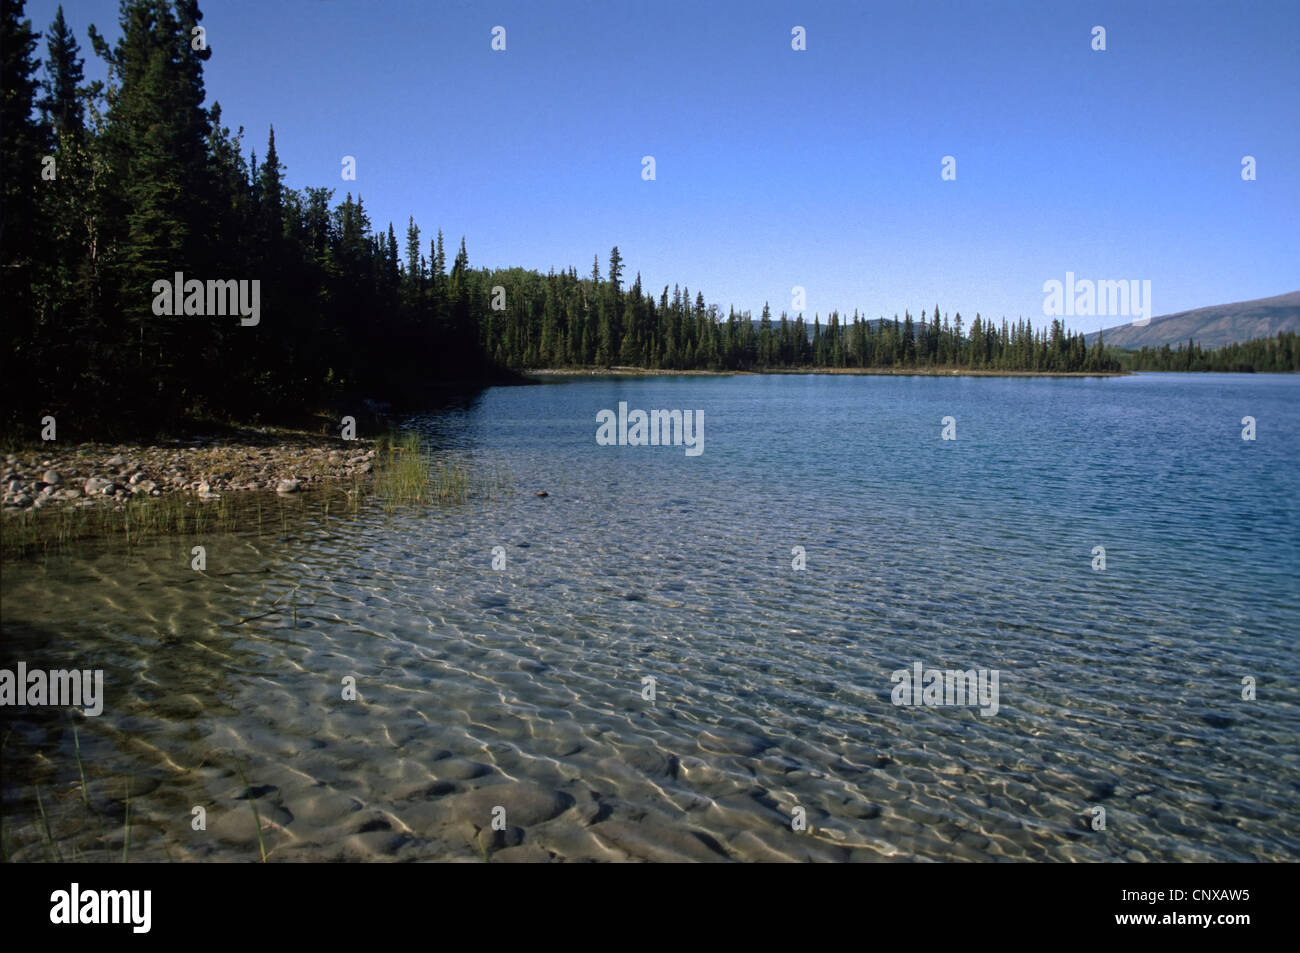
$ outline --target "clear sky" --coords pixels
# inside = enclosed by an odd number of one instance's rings
[[[401,243],[410,214],[428,239],[441,226],[452,246],[465,234],[472,266],[576,267],[581,275],[618,244],[630,279],[640,270],[647,290],[678,282],[724,308],[790,310],[792,286],[805,287],[807,314],[859,309],[872,317],[925,309],[1042,321],[1045,280],[1150,279],[1155,314],[1300,290],[1300,1],[1247,2],[1004,2],[605,2],[526,0],[210,0],[202,6],[211,57],[205,71],[208,96],[261,157],[271,123],[290,186],[324,185],[361,194],[377,228],[393,221]],[[92,21],[112,40],[117,36],[117,0],[66,0],[63,8],[81,43],[89,78],[104,75],[85,33]],[[54,16],[56,0],[28,0],[27,14],[42,31]],[[1067,324],[1084,332],[1128,320],[1077,316]],[[356,182],[341,180],[342,156],[356,156]],[[1257,158],[1257,181],[1241,180],[1244,155]],[[956,158],[956,181],[940,179],[943,156]],[[506,51],[492,51],[492,27],[506,27]],[[1091,49],[1094,25],[1106,27],[1106,51]],[[806,28],[806,51],[791,50],[793,27]],[[657,179],[642,180],[644,155],[655,156]]]

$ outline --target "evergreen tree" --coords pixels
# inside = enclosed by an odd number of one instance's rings
[[[622,260],[618,247],[614,246],[611,251],[609,264],[608,281],[616,296],[621,290]],[[597,269],[593,273],[594,280],[599,283],[599,273]]]
[[[60,4],[56,16],[47,33],[46,77],[42,85],[45,94],[39,103],[44,121],[58,135],[75,135],[84,131],[84,108],[81,98],[81,85],[84,79],[83,61],[80,57],[80,49],[73,33],[67,24]]]
[[[30,20],[23,18],[23,0],[0,0],[0,160],[0,300],[6,313],[6,335],[10,341],[3,370],[15,402],[6,401],[6,412],[26,417],[37,410],[32,376],[42,356],[32,293],[33,284],[38,280],[37,264],[44,256],[38,225],[38,193],[46,133],[32,118],[38,85],[35,75],[40,61],[33,56],[40,35],[32,31]]]
[[[119,316],[121,343],[135,343],[133,375],[153,386],[153,400],[172,418],[188,407],[195,381],[191,368],[199,364],[205,331],[182,315],[153,315],[153,284],[178,272],[201,273],[205,263],[207,233],[201,213],[212,186],[208,176],[209,113],[203,108],[202,62],[211,56],[211,49],[191,50],[190,29],[200,17],[196,3],[179,0],[174,10],[163,0],[123,2],[120,23],[122,35],[112,51],[92,27],[92,41],[109,66],[108,115],[105,144],[115,188],[109,194],[106,241],[113,249],[108,310]]]

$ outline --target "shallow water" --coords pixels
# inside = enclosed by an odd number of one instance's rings
[[[588,378],[487,391],[471,405],[407,421],[437,445],[511,474],[514,491],[457,504],[326,516],[310,498],[295,528],[207,537],[207,574],[190,570],[190,539],[131,549],[86,545],[67,555],[4,565],[4,666],[103,668],[106,710],[92,719],[55,708],[4,708],[4,849],[14,860],[121,859],[130,800],[130,860],[368,859],[491,860],[1300,860],[1300,697],[1295,639],[1300,630],[1300,377],[1146,374],[1109,379],[833,377],[829,376]],[[596,411],[628,407],[704,410],[704,449],[597,446]],[[998,709],[895,706],[891,673],[917,662],[928,668],[998,670]],[[957,440],[940,440],[941,418],[956,417]],[[1244,415],[1257,418],[1257,440],[1240,439]],[[88,783],[83,805],[73,726]],[[1105,546],[1106,570],[1093,570],[1093,547]],[[503,807],[506,830],[492,832],[493,807]],[[792,569],[794,546],[804,547],[807,570]],[[357,700],[341,697],[346,676],[356,678]],[[1245,676],[1256,679],[1256,699],[1242,699]],[[193,807],[206,809],[206,830],[193,827]],[[810,830],[791,829],[799,807]]]

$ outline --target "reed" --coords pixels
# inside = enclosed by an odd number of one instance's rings
[[[385,510],[390,512],[403,505],[428,503],[432,498],[433,489],[427,460],[419,435],[412,433],[402,435],[391,435],[381,441],[377,456],[380,462],[375,481],[375,492]]]
[[[47,848],[55,862],[62,862],[62,858],[57,846],[53,838],[48,818],[41,798],[39,784],[35,788],[35,795],[46,838]]]
[[[257,838],[261,863],[265,864],[267,861],[267,855],[262,834],[262,827],[259,813],[256,806],[256,798],[250,797],[249,802],[254,817],[256,834]],[[247,790],[249,787],[246,777],[242,768],[238,768],[237,772],[243,786]]]
[[[411,504],[463,504],[473,497],[499,497],[511,491],[511,482],[501,470],[472,464],[462,456],[433,451],[415,433],[399,434],[380,442],[380,465],[375,482],[375,492],[387,513]]]
[[[125,821],[125,831],[123,847],[123,863],[129,862],[129,852],[131,832],[130,805],[130,779],[124,787]]]
[[[73,725],[74,745],[74,750],[81,783],[81,796],[84,809],[89,810],[85,773],[80,753],[79,736],[75,724]]]

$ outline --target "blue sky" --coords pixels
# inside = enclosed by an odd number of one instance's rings
[[[596,253],[603,271],[613,245],[650,290],[679,282],[725,308],[790,310],[792,286],[805,287],[808,314],[859,309],[871,317],[924,309],[1043,321],[1043,283],[1071,271],[1079,278],[1151,280],[1155,314],[1300,290],[1300,2],[825,2],[426,2],[342,0],[211,0],[203,5],[208,41],[207,92],[261,156],[272,123],[291,187],[323,185],[362,194],[377,227],[393,221],[401,242],[409,214],[429,238],[441,226],[452,246],[465,234],[472,265],[589,269]],[[103,75],[85,34],[92,21],[112,40],[117,34],[117,0],[68,0],[63,7],[83,47],[89,78]],[[56,1],[27,2],[27,14],[42,31],[53,17]],[[1076,316],[1068,324],[1086,332],[1128,319]],[[356,182],[341,180],[342,156],[356,156]],[[1245,154],[1257,158],[1257,181],[1240,178]],[[1106,27],[1106,52],[1091,50],[1094,24]],[[641,179],[643,155],[656,157],[656,181]],[[956,158],[956,181],[941,181],[941,159]],[[806,28],[807,50],[791,50],[791,29]],[[489,48],[496,25],[506,27],[506,51]]]

